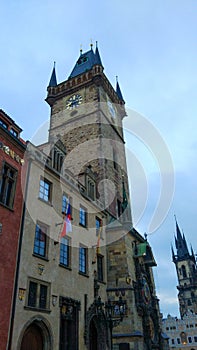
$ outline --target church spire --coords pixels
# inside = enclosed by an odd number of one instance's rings
[[[53,87],[57,86],[56,72],[55,69],[55,63],[54,61],[54,65],[50,80],[48,87],[49,85],[49,87]]]
[[[178,224],[175,216],[176,227],[176,231],[175,244],[177,251],[177,258],[179,259],[183,259],[189,257],[189,253],[187,245],[184,234],[182,235]]]

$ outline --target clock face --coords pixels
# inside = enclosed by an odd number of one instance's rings
[[[78,107],[82,102],[82,96],[80,94],[76,94],[72,96],[66,101],[66,108],[70,110],[72,110],[74,108]]]
[[[107,104],[108,106],[109,111],[112,117],[115,118],[116,116],[116,112],[114,107],[112,103],[110,103],[112,102],[108,100]]]

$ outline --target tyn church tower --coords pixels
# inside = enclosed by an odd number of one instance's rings
[[[178,284],[177,288],[179,292],[178,294],[179,306],[181,318],[189,311],[194,312],[192,313],[197,313],[197,271],[196,260],[194,252],[191,246],[191,253],[189,252],[184,234],[182,235],[178,224],[176,220],[176,234],[175,239],[176,255],[172,247],[172,255],[173,261],[175,265],[178,279]]]

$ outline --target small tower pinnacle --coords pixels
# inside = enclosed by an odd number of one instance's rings
[[[54,60],[54,64],[51,76],[50,81],[48,86],[51,87],[57,86],[57,82],[56,75],[55,66],[56,62]]]
[[[116,76],[116,92],[120,100],[124,103],[124,101],[120,87],[118,81],[118,76]]]

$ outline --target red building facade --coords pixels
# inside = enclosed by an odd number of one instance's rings
[[[23,198],[21,176],[21,171],[24,164],[25,143],[20,137],[20,133],[22,130],[3,110],[0,110],[0,346],[1,350],[7,350],[10,328],[11,323],[12,325],[12,312],[14,288],[14,284],[17,265],[17,257],[19,238],[20,234],[21,216],[23,205]]]

